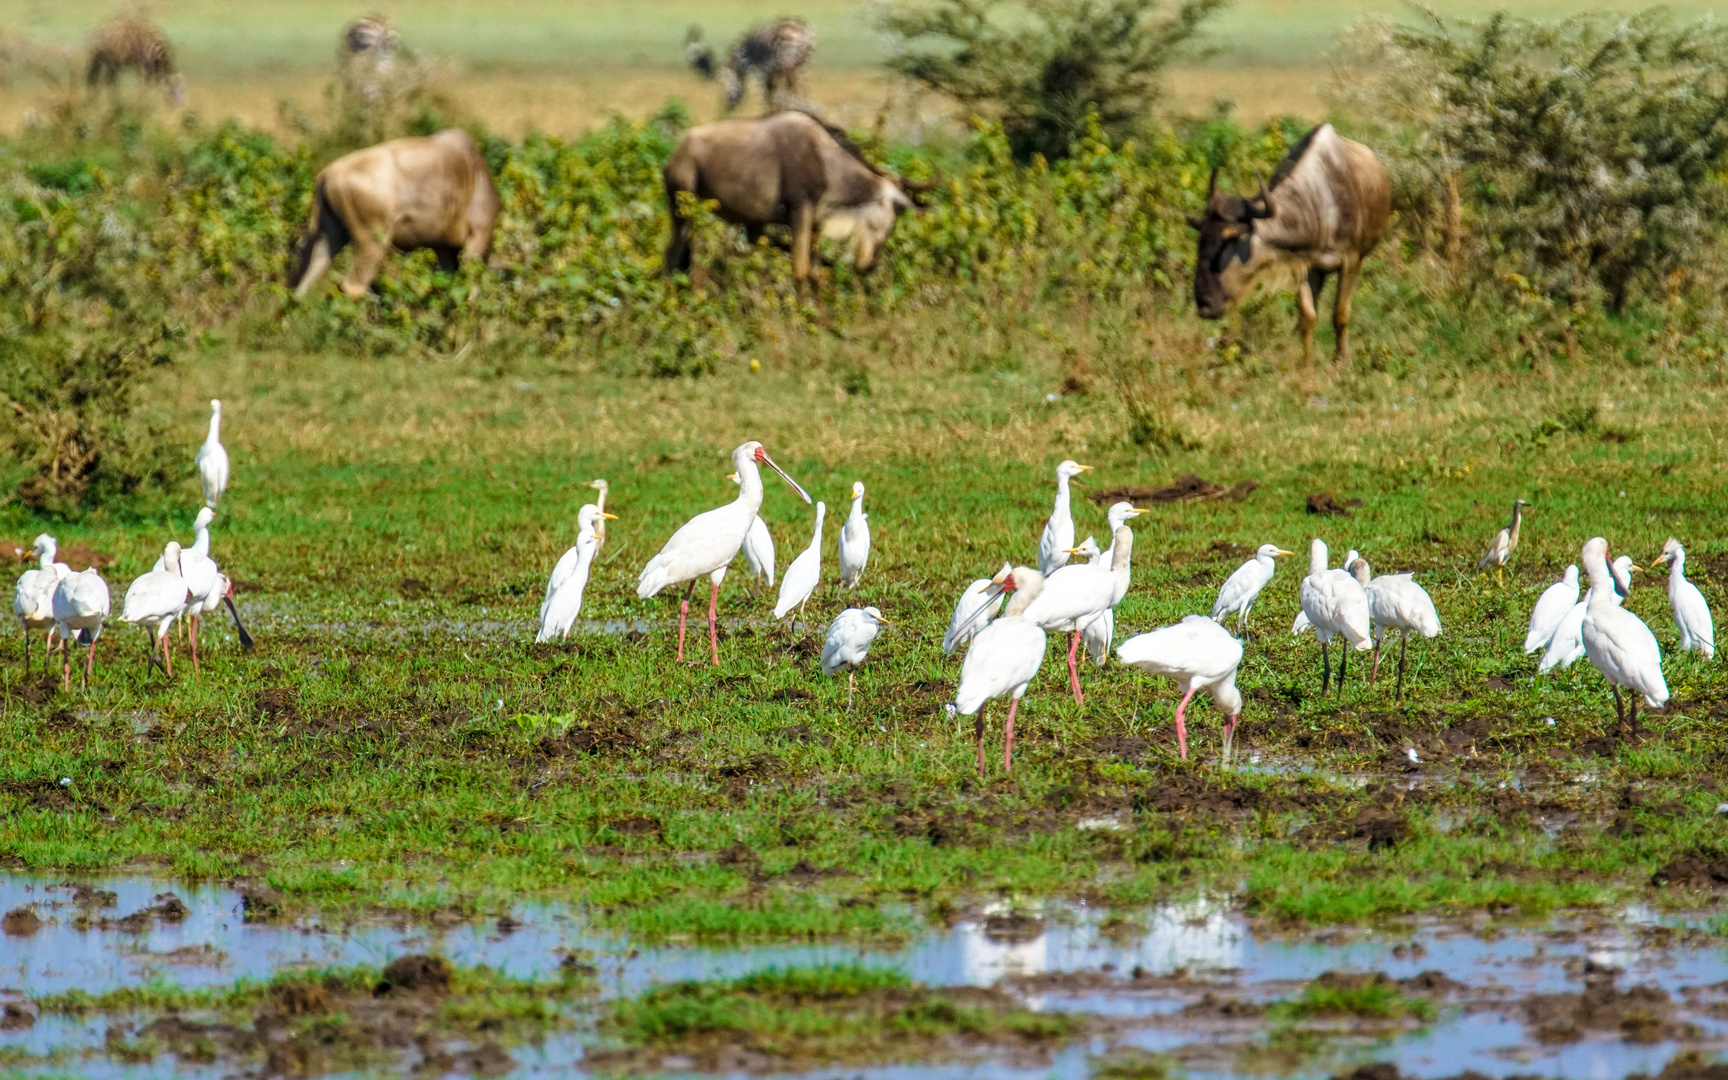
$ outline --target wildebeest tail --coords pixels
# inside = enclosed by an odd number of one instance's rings
[[[332,257],[349,243],[351,236],[345,223],[328,200],[324,178],[319,178],[315,184],[312,217],[309,228],[299,243],[287,285],[291,290],[298,287],[308,268],[315,246],[320,239],[327,240],[327,252]]]

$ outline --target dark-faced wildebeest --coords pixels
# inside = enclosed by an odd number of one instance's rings
[[[815,235],[847,244],[854,267],[864,273],[873,267],[900,214],[915,205],[910,195],[927,190],[935,184],[914,184],[881,172],[815,118],[790,110],[762,118],[725,120],[691,129],[678,146],[662,173],[673,225],[663,264],[666,274],[688,271],[691,261],[691,225],[678,209],[679,193],[688,192],[701,200],[714,200],[722,220],[743,225],[753,243],[770,224],[791,227],[794,276],[801,292],[809,279]]]
[[[475,139],[460,129],[447,129],[430,136],[400,138],[345,155],[324,168],[316,180],[311,224],[299,247],[287,285],[300,297],[325,273],[335,255],[351,241],[357,250],[341,288],[354,300],[364,295],[375,280],[389,247],[404,253],[430,247],[444,270],[455,271],[460,254],[485,260],[490,252],[500,199]]]
[[[1199,315],[1210,320],[1223,317],[1230,303],[1242,297],[1258,275],[1275,266],[1295,275],[1300,310],[1298,328],[1303,340],[1304,362],[1311,362],[1317,301],[1329,273],[1339,275],[1334,309],[1335,357],[1340,364],[1347,360],[1351,296],[1359,279],[1362,262],[1384,236],[1390,216],[1390,183],[1371,149],[1337,134],[1330,125],[1321,125],[1293,146],[1258,196],[1251,199],[1216,191],[1217,169],[1213,169],[1204,218],[1188,219],[1199,235],[1194,290]]]

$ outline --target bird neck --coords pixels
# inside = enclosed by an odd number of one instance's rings
[[[1510,546],[1516,546],[1518,542],[1521,528],[1522,506],[1515,504],[1509,528],[1509,538]]]
[[[1070,499],[1069,478],[1066,474],[1058,472],[1057,477],[1057,491],[1053,513],[1057,515],[1068,513],[1070,508]]]
[[[822,539],[824,524],[824,512],[820,507],[816,513],[813,531],[812,547],[819,547]]]
[[[1309,576],[1316,576],[1322,575],[1328,570],[1329,552],[1321,542],[1316,542],[1311,548],[1309,564]]]
[[[1612,604],[1611,596],[1616,592],[1612,573],[1605,558],[1600,556],[1592,556],[1586,562],[1585,569],[1590,582],[1590,594],[1586,600],[1592,607],[1602,604]]]
[[[740,491],[736,502],[748,506],[752,517],[759,510],[764,496],[764,489],[760,471],[754,460],[749,457],[741,461],[735,461],[736,470],[740,479]]]
[[[1684,570],[1685,554],[1683,549],[1676,549],[1671,562],[1670,577],[1671,582],[1684,581]]]
[[[51,569],[54,564],[57,550],[53,544],[43,548],[39,560],[39,568],[43,570]]]
[[[221,414],[219,409],[213,411],[210,420],[207,441],[213,443],[219,441],[219,434],[221,419]]]
[[[194,543],[189,550],[201,555],[207,555],[209,548],[209,530],[207,525],[196,529]]]
[[[1112,551],[1111,570],[1119,580],[1129,577],[1131,564],[1132,532],[1126,525],[1116,530]]]
[[[861,520],[865,517],[862,507],[863,494],[854,496],[850,513],[851,518]]]

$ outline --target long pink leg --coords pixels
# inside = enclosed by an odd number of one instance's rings
[[[1381,640],[1377,637],[1374,642],[1373,659],[1370,678],[1370,689],[1374,686],[1381,657]]]
[[[1180,756],[1184,761],[1188,757],[1185,726],[1185,709],[1196,692],[1196,688],[1190,688],[1184,696],[1175,713],[1175,722]]]
[[[68,648],[65,657],[63,671],[63,691],[70,693],[70,653]]]
[[[684,659],[684,647],[687,615],[688,609],[688,599],[686,598],[680,601],[680,613],[676,661],[681,664]]]
[[[1231,754],[1233,742],[1233,734],[1239,718],[1239,714],[1233,714],[1226,718],[1223,734],[1223,743],[1222,760],[1227,763]]]
[[[977,742],[977,767],[980,778],[985,777],[984,741],[986,704],[980,705],[975,715],[975,731]]]
[[[1009,714],[1005,726],[1005,745],[1004,762],[1005,772],[1011,771],[1013,734],[1015,717],[1019,698],[1011,698]]]
[[[45,635],[44,675],[49,672],[49,663],[51,659],[53,651],[54,632],[50,629]]]
[[[171,643],[171,634],[161,638],[165,661],[165,669],[168,677],[172,680]]]
[[[708,615],[713,666],[720,666],[717,643],[717,599],[719,587],[719,582],[714,582],[712,586]]]
[[[93,677],[93,665],[94,653],[96,642],[92,639],[88,654],[87,663],[86,678],[85,682],[86,688]]]
[[[188,619],[188,642],[195,674],[199,674],[198,643],[197,639],[198,633],[198,618],[195,614]]]
[[[1077,659],[1078,648],[1081,640],[1081,631],[1076,630],[1071,633],[1071,644],[1068,659],[1068,664],[1070,671],[1072,692],[1077,703],[1083,704],[1083,696],[1078,678]]]

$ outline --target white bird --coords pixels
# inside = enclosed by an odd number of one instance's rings
[[[1291,632],[1294,637],[1313,631],[1313,627],[1305,611],[1298,610],[1292,625]],[[1348,571],[1351,564],[1360,556],[1356,549],[1349,549],[1339,569]]]
[[[1077,656],[1082,633],[1087,625],[1115,604],[1119,595],[1125,594],[1129,577],[1133,539],[1131,529],[1125,524],[1116,530],[1112,562],[1067,565],[1045,578],[1036,598],[1025,611],[1025,616],[1047,630],[1068,631],[1071,635],[1068,660],[1073,694],[1077,703],[1084,703],[1078,677]]]
[[[1234,732],[1244,701],[1234,682],[1243,654],[1242,643],[1209,616],[1188,615],[1178,624],[1132,637],[1116,650],[1119,662],[1149,674],[1172,677],[1184,692],[1174,716],[1180,758],[1188,758],[1184,711],[1197,691],[1207,689],[1225,717],[1222,739],[1222,761],[1229,761]]]
[[[1108,608],[1088,624],[1082,632],[1082,648],[1095,665],[1102,666],[1106,661],[1113,638],[1114,623],[1113,608]],[[1093,536],[1089,536],[1074,549],[1074,554],[1085,558],[1088,564],[1096,563],[1103,556]]]
[[[1067,564],[1074,542],[1074,527],[1071,514],[1069,481],[1082,472],[1087,471],[1092,467],[1079,464],[1071,460],[1064,460],[1056,468],[1057,492],[1052,513],[1041,536],[1038,557],[1038,571],[1046,577]]]
[[[952,653],[961,645],[970,640],[996,617],[1004,602],[1004,595],[999,591],[984,595],[992,590],[993,579],[976,579],[964,591],[956,605],[942,647],[944,653]],[[1006,562],[1001,573],[1005,574],[1012,569]]]
[[[209,529],[217,513],[208,506],[200,508],[194,522],[194,544],[180,550],[179,574],[188,589],[189,597],[180,617],[188,627],[188,640],[195,673],[199,670],[198,634],[202,612],[214,596],[218,601],[217,591],[220,575],[218,566],[209,555],[210,540]],[[167,570],[165,559],[158,559],[153,570]]]
[[[1276,567],[1275,558],[1294,554],[1273,544],[1263,544],[1258,549],[1255,556],[1242,564],[1226,581],[1220,590],[1212,611],[1212,618],[1221,623],[1233,612],[1238,615],[1238,633],[1246,637],[1246,623],[1257,598],[1274,576]]]
[[[710,578],[709,626],[713,663],[718,667],[717,604],[719,588],[729,564],[737,555],[761,506],[764,493],[759,464],[765,464],[779,474],[807,503],[811,501],[807,493],[769,457],[761,443],[750,440],[735,449],[732,456],[734,470],[741,477],[739,497],[731,503],[696,516],[675,532],[660,552],[651,559],[641,572],[637,596],[648,599],[670,585],[687,584],[685,595],[680,604],[677,661],[682,662],[690,587],[703,575]]]
[[[816,589],[820,576],[820,554],[825,515],[825,503],[820,501],[815,504],[813,535],[809,546],[797,555],[782,576],[778,598],[773,614],[776,619],[782,618],[795,607],[799,609],[799,618],[803,613],[803,606]]]
[[[828,676],[836,675],[843,667],[848,672],[848,712],[852,708],[855,689],[855,669],[865,662],[870,644],[874,641],[881,627],[889,624],[875,606],[861,608],[849,608],[840,613],[829,627],[820,660],[822,672]]]
[[[1343,636],[1358,652],[1372,648],[1371,627],[1366,596],[1361,586],[1351,574],[1343,570],[1328,568],[1328,548],[1322,539],[1315,538],[1311,545],[1309,574],[1300,585],[1301,606],[1322,645],[1323,669],[1322,696],[1327,692],[1329,684],[1329,641],[1335,635]],[[1341,695],[1347,668],[1348,650],[1344,650],[1338,675]]]
[[[48,655],[52,650],[53,631],[52,598],[63,568],[69,574],[70,569],[55,561],[57,547],[55,539],[47,534],[40,534],[32,546],[38,558],[38,567],[23,572],[16,581],[13,605],[14,615],[19,620],[25,635],[24,665],[26,675],[29,669],[30,635],[40,630],[45,633],[44,671],[47,671]]]
[[[1528,654],[1547,647],[1565,616],[1578,603],[1580,590],[1578,565],[1568,565],[1562,580],[1548,587],[1539,598],[1532,612],[1523,651]]]
[[[1592,665],[1603,674],[1613,690],[1618,718],[1623,725],[1628,722],[1619,690],[1622,685],[1634,691],[1630,709],[1630,726],[1636,730],[1638,694],[1653,708],[1663,708],[1669,696],[1661,668],[1661,656],[1658,643],[1646,624],[1612,597],[1613,584],[1607,560],[1608,542],[1597,536],[1583,545],[1581,562],[1592,583],[1582,633],[1586,654]]]
[[[1670,537],[1666,542],[1662,554],[1650,564],[1654,567],[1666,562],[1671,562],[1668,587],[1669,598],[1680,636],[1680,651],[1696,649],[1706,661],[1714,658],[1714,638],[1712,614],[1700,590],[1686,578],[1684,573],[1685,551],[1676,538]]]
[[[1408,633],[1415,632],[1430,640],[1441,633],[1441,624],[1431,597],[1409,573],[1373,576],[1366,560],[1358,558],[1351,563],[1355,578],[1364,589],[1374,638],[1374,655],[1370,681],[1371,688],[1376,678],[1383,641],[1391,629],[1400,632],[1400,650],[1395,703],[1401,701]]]
[[[1582,636],[1582,627],[1590,597],[1587,589],[1585,596],[1568,610],[1557,625],[1539,664],[1539,672],[1544,674],[1555,668],[1565,669],[1584,657],[1585,651]],[[1613,584],[1608,596],[1615,603],[1621,603],[1629,593],[1631,586],[1631,573],[1643,569],[1634,565],[1630,556],[1622,555],[1610,567]]]
[[[155,653],[159,642],[164,652],[164,670],[171,678],[171,644],[168,638],[168,631],[187,605],[190,595],[185,579],[181,575],[181,546],[172,540],[166,545],[162,560],[164,569],[154,569],[135,580],[127,590],[120,621],[142,625],[150,643],[149,662],[155,662]]]
[[[609,482],[601,477],[590,481],[589,487],[599,492],[595,504],[600,513],[604,516],[598,520],[596,528],[596,537],[599,545],[603,547],[605,539],[605,520],[616,520],[616,515],[605,515],[605,505],[609,492]]]
[[[850,512],[839,533],[838,546],[840,573],[840,586],[855,589],[867,562],[870,551],[870,532],[863,506],[865,487],[862,482],[855,482],[852,489],[852,503]]]
[[[952,708],[958,715],[974,715],[977,744],[977,765],[980,776],[985,775],[984,750],[985,711],[988,701],[1005,696],[1012,697],[1005,729],[1004,768],[1011,771],[1013,728],[1019,701],[1041,665],[1046,647],[1046,632],[1025,614],[1027,609],[1038,598],[1045,578],[1029,567],[1017,567],[998,574],[987,594],[991,599],[1012,592],[1005,613],[976,634],[964,659]]]
[[[211,415],[207,437],[196,455],[196,466],[200,478],[205,505],[212,509],[216,508],[228,484],[230,468],[228,455],[220,440],[221,402],[214,399],[210,402]]]
[[[554,566],[540,612],[540,623],[536,638],[537,644],[558,638],[567,638],[580,612],[585,588],[600,544],[599,527],[604,520],[616,520],[616,516],[602,512],[596,504],[584,504],[578,512],[578,537],[576,545],[566,551]]]
[[[74,641],[88,646],[85,686],[93,675],[94,650],[111,608],[110,592],[107,584],[96,569],[89,568],[80,573],[69,573],[59,580],[52,597],[52,608],[56,633],[65,644],[65,661],[63,673],[63,690],[70,691],[70,645]]]
[[[742,545],[741,550],[751,574],[753,591],[758,586],[773,587],[775,580],[775,553],[771,533],[759,514],[752,522]],[[732,482],[741,484],[741,478],[736,472],[728,476]]]
[[[1518,497],[1513,503],[1511,519],[1508,525],[1497,533],[1479,561],[1479,570],[1484,572],[1490,567],[1495,567],[1498,581],[1503,585],[1503,569],[1519,542],[1522,513],[1530,504]]]

